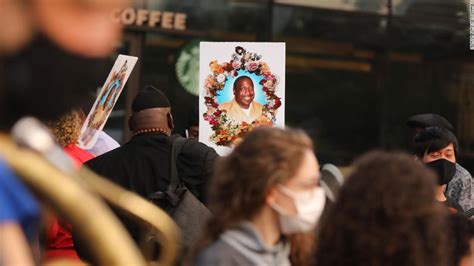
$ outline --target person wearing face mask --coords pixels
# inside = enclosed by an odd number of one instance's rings
[[[356,160],[352,166],[352,170],[341,189],[334,205],[330,207],[319,227],[316,246],[315,265],[320,266],[399,266],[403,265],[418,266],[447,266],[449,259],[447,237],[447,209],[435,200],[435,174],[410,156],[405,154],[375,151],[364,155]]]
[[[469,172],[456,161],[456,171],[454,176],[447,186],[446,195],[459,204],[465,211],[474,209],[474,180]],[[426,128],[435,126],[446,129],[455,134],[454,128],[448,120],[442,116],[432,113],[427,113],[423,114],[419,114],[412,116],[407,120],[406,125],[411,129],[410,136],[410,145],[413,150],[415,136]]]
[[[458,149],[458,141],[452,132],[444,128],[438,127],[428,127],[420,132],[414,139],[414,149],[416,157],[424,163],[430,168],[436,172],[437,176],[437,184],[438,184],[436,197],[438,201],[442,202],[451,209],[462,212],[463,208],[455,201],[445,193],[447,186],[454,176],[456,171],[456,157]]]
[[[193,265],[290,265],[289,255],[291,249],[298,247],[289,245],[288,238],[297,233],[312,232],[317,224],[325,206],[325,193],[319,185],[320,172],[318,162],[312,149],[312,142],[306,134],[299,130],[274,128],[264,126],[258,128],[246,135],[241,143],[226,157],[221,159],[216,165],[216,169],[209,188],[209,207],[214,216],[209,220],[202,238],[198,242],[191,260]]]

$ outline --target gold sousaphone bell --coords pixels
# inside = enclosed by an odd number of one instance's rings
[[[32,118],[24,118],[17,123],[12,132],[15,137],[22,145],[18,145],[12,138],[0,133],[0,156],[19,176],[23,182],[33,191],[40,201],[48,205],[71,224],[86,243],[93,243],[90,253],[99,265],[172,265],[176,257],[178,248],[179,232],[178,228],[170,217],[159,208],[137,195],[118,186],[86,169],[82,169],[78,171],[67,171],[63,166],[61,170],[48,162],[48,156],[40,156],[57,147],[46,129],[36,120]],[[127,214],[143,227],[156,235],[160,244],[160,255],[156,261],[148,261],[140,251],[123,226],[103,200]],[[35,146],[23,141],[36,141]],[[31,135],[20,136],[26,132]]]

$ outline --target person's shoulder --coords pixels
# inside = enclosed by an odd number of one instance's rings
[[[243,265],[244,263],[246,266],[249,262],[244,259],[236,250],[226,243],[220,240],[217,240],[199,253],[193,265],[196,266],[205,266],[210,265],[208,266],[225,265]]]
[[[225,102],[219,105],[219,109],[223,109],[227,110],[230,109],[231,105],[232,105],[232,101],[227,101],[229,102]]]
[[[64,147],[64,151],[71,157],[78,161],[81,165],[82,164],[94,158],[95,156],[89,152],[85,150],[74,144]]]
[[[32,223],[34,219],[39,219],[39,206],[33,195],[28,188],[19,178],[13,170],[4,162],[0,159],[0,223],[7,221],[18,221],[26,219],[31,219]]]
[[[207,145],[195,139],[190,138],[186,138],[178,136],[178,138],[183,138],[185,143],[184,142],[183,149],[181,149],[185,152],[194,151],[196,152],[209,153],[217,154],[215,150]]]
[[[259,109],[261,110],[263,107],[263,105],[258,102],[255,101],[253,102],[254,108]]]
[[[111,163],[120,158],[123,156],[129,154],[124,150],[126,146],[121,146],[119,147],[89,160],[85,162],[85,165],[91,168],[95,167],[104,163]]]
[[[461,177],[468,178],[472,178],[471,174],[463,167],[459,164],[456,164],[456,170],[455,177]]]

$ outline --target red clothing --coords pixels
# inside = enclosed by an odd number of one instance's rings
[[[47,240],[46,249],[43,261],[47,261],[53,259],[65,258],[74,259],[80,260],[74,248],[71,231],[71,225],[60,221],[56,217],[52,217],[50,226],[47,235]],[[78,169],[83,163],[90,159],[94,158],[94,156],[88,152],[80,148],[75,145],[69,145],[64,147],[64,151],[73,159]]]
[[[76,167],[77,165],[78,169],[82,166],[82,164],[91,159],[94,158],[94,155],[82,149],[75,145],[69,145],[65,147],[64,146],[64,150],[76,163]]]

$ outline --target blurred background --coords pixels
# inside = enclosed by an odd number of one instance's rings
[[[305,129],[315,141],[315,149],[322,164],[329,162],[342,166],[350,163],[354,157],[363,152],[375,148],[401,150],[407,147],[408,130],[405,123],[409,116],[421,113],[437,113],[447,118],[454,125],[460,144],[460,163],[470,171],[474,172],[474,115],[474,69],[473,56],[469,48],[469,0],[179,0],[134,0],[132,8],[115,12],[113,16],[125,26],[125,34],[116,52],[136,56],[140,58],[105,128],[114,138],[122,142],[129,138],[127,123],[131,102],[138,89],[147,84],[153,84],[165,92],[171,100],[177,133],[185,130],[191,109],[198,104],[198,81],[199,41],[233,41],[286,42],[286,125]]]

